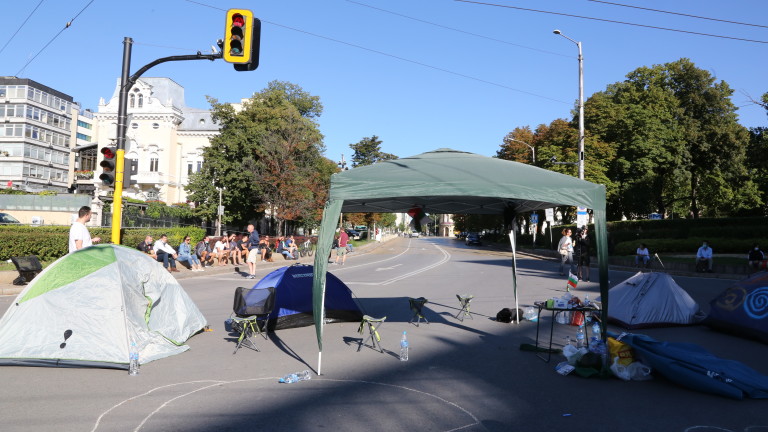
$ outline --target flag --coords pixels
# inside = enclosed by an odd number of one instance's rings
[[[416,207],[411,209],[406,213],[412,218],[410,225],[413,231],[420,232],[422,229],[422,225],[427,224],[430,220],[427,214],[420,208]]]
[[[576,289],[578,281],[578,277],[572,273],[570,272],[569,271],[569,276],[567,284],[567,289],[569,292],[571,288]]]

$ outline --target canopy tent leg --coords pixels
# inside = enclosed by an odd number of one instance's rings
[[[512,251],[512,280],[513,290],[515,301],[515,313],[516,317],[515,320],[516,324],[519,324],[519,315],[517,312],[519,309],[519,305],[517,285],[516,276],[516,241],[515,226],[511,229],[509,235]]]

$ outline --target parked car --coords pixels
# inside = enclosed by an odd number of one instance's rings
[[[11,215],[7,213],[0,213],[0,224],[20,224],[20,222],[16,218]]]
[[[350,238],[352,238],[358,240],[360,239],[360,232],[352,229],[347,229],[346,232]]]
[[[420,233],[418,232],[412,232],[410,235],[411,238],[416,238],[420,237]]]
[[[473,244],[478,246],[482,245],[482,243],[480,239],[480,235],[477,233],[468,233],[465,240],[465,244],[468,246]]]

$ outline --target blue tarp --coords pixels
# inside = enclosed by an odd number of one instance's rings
[[[276,297],[275,306],[270,317],[270,327],[281,329],[313,325],[313,297],[312,292],[313,266],[309,265],[296,264],[278,269],[270,273],[259,281],[253,288],[276,287]],[[326,322],[351,321],[361,321],[363,314],[352,296],[351,290],[342,281],[332,274],[328,273],[326,285],[325,310]]]
[[[640,334],[624,334],[619,339],[631,346],[640,361],[649,366],[653,371],[682,386],[696,390],[737,399],[746,397],[768,399],[768,376],[763,375],[738,361],[719,358],[698,345],[686,343],[678,343],[658,341],[648,336]]]
[[[725,331],[744,337],[755,338],[768,344],[768,272],[759,272],[745,279],[735,283],[710,302],[710,311],[703,323],[714,329]]]

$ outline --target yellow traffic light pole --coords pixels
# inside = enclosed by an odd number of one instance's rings
[[[112,232],[111,239],[113,243],[120,244],[120,235],[122,216],[122,197],[124,170],[124,156],[125,152],[123,148],[119,148],[116,153],[115,164],[115,181],[112,208]]]
[[[115,164],[115,178],[112,209],[112,228],[111,241],[116,244],[120,243],[122,216],[122,195],[124,183],[125,151],[127,124],[127,108],[128,92],[143,73],[158,64],[171,61],[196,60],[208,60],[212,61],[223,57],[222,53],[186,55],[165,57],[156,60],[139,69],[136,73],[130,76],[130,67],[131,51],[133,40],[129,37],[125,37],[121,80],[118,107],[117,136]],[[235,70],[242,71],[252,71],[258,67],[261,22],[258,18],[254,18],[251,11],[243,9],[232,9],[227,12],[227,25],[225,32],[229,42],[235,45],[225,47],[222,40],[220,46],[226,50],[228,62],[234,63]]]

